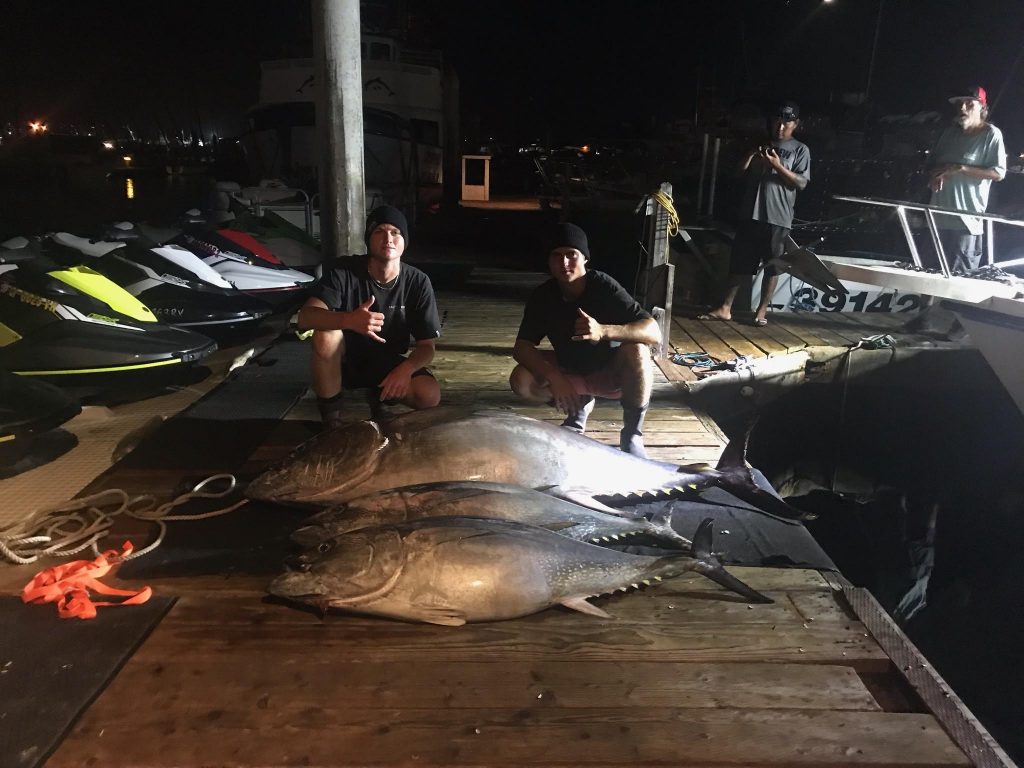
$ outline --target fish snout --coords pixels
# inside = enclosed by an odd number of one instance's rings
[[[284,564],[287,570],[294,573],[308,573],[311,569],[313,565],[313,559],[306,554],[290,556],[286,558]]]

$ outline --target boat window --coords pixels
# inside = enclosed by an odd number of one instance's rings
[[[370,42],[369,59],[371,60],[384,61],[391,61],[391,47],[388,43],[378,42]]]
[[[418,143],[440,146],[440,133],[439,124],[435,121],[419,119],[411,118],[412,131]]]

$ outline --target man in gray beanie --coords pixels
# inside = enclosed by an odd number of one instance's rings
[[[568,223],[555,226],[550,232],[545,246],[551,279],[535,289],[528,300],[513,351],[517,365],[510,377],[510,386],[518,395],[536,402],[549,402],[567,415],[561,426],[583,434],[596,397],[622,401],[623,427],[620,433],[620,449],[646,459],[642,436],[643,421],[649,405],[653,381],[653,365],[649,348],[661,342],[660,330],[655,320],[612,278],[603,272],[587,269],[590,253],[586,234],[580,227]],[[554,350],[538,350],[538,345],[547,336]]]
[[[314,330],[311,361],[312,384],[325,428],[341,424],[342,389],[367,389],[372,418],[379,419],[386,415],[380,404],[395,400],[415,409],[437,406],[440,400],[439,384],[426,368],[433,358],[440,325],[435,296],[427,274],[400,261],[408,243],[408,224],[402,211],[386,204],[370,212],[365,231],[368,255],[339,258],[325,274],[298,314],[299,328]],[[410,338],[416,341],[410,353]]]

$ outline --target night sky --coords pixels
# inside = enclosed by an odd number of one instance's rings
[[[697,109],[741,103],[763,104],[784,96],[799,100],[807,111],[841,117],[840,94],[865,90],[880,0],[639,0],[409,0],[374,5],[405,6],[412,46],[441,48],[460,76],[463,111],[468,129],[514,142],[637,135],[666,120],[692,118]],[[146,132],[159,126],[195,126],[224,135],[240,130],[245,109],[256,101],[259,60],[311,54],[309,0],[194,2],[7,0],[0,46],[0,121],[46,117],[52,122],[131,124]],[[944,97],[964,84],[982,83],[999,102],[992,119],[1011,137],[1024,136],[1024,61],[1018,61],[1024,37],[1023,0],[884,0],[872,86],[874,114],[944,108]]]

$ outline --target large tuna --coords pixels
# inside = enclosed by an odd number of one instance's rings
[[[695,571],[736,592],[751,602],[772,602],[726,572],[711,550],[711,520],[705,520],[695,533],[692,556],[679,554],[657,557],[629,554],[570,539],[540,527],[498,520],[474,518],[433,518],[400,525],[365,529],[323,541],[317,548],[291,562],[292,570],[276,578],[268,589],[273,595],[316,606],[322,610],[333,609],[406,620],[456,626],[469,622],[504,620],[528,615],[558,604],[586,613],[607,617],[604,611],[588,602],[588,598]]]
[[[646,534],[675,549],[689,549],[691,542],[672,529],[670,515],[660,515],[649,520],[644,517],[596,511],[536,490],[500,483],[468,482],[441,482],[398,488],[357,498],[343,505],[322,511],[308,520],[306,525],[293,533],[292,540],[303,546],[314,547],[324,540],[358,529],[399,524],[429,517],[474,517],[509,520],[539,526],[554,526],[558,533],[577,540],[596,543],[620,540],[639,534]]]
[[[717,486],[763,511],[789,521],[802,515],[777,497],[757,487],[744,456],[745,446],[735,441],[727,446],[716,469],[706,465],[681,466],[638,458],[568,430],[512,412],[444,407],[411,412],[382,424],[371,421],[355,422],[320,434],[299,446],[287,460],[251,481],[247,493],[251,498],[280,502],[331,505],[382,490],[409,485],[445,481],[487,481],[537,488],[587,506],[595,506],[594,496],[627,496],[633,493],[698,491]]]

